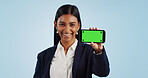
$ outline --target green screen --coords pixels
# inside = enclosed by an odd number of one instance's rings
[[[91,30],[82,30],[82,42],[99,42],[99,43],[103,42],[103,31]]]

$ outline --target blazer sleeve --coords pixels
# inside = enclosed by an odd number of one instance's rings
[[[40,52],[37,57],[37,62],[34,75],[33,78],[41,78],[41,69],[42,65],[41,67],[42,62],[41,64],[41,59]]]
[[[108,76],[109,72],[110,72],[109,63],[106,53],[105,49],[103,46],[103,50],[102,54],[98,55],[97,55],[93,53],[92,54],[92,73],[94,73],[96,75],[100,77],[104,77]]]

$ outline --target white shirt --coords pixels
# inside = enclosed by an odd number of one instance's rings
[[[58,43],[56,51],[53,58],[51,62],[50,73],[50,78],[72,78],[72,69],[74,57],[76,47],[78,42],[77,39],[76,39],[74,43],[70,46],[67,52],[67,55],[65,55],[64,48],[59,41],[59,43]]]

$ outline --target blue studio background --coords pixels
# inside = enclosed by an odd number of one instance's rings
[[[147,0],[0,0],[0,78],[32,78],[35,69],[37,58],[37,54],[42,51],[49,47],[53,46],[53,36],[54,38],[53,32],[54,26],[53,24],[56,11],[62,4],[68,3],[76,5],[79,9],[81,17],[82,23],[82,28],[97,27],[105,30],[107,34],[106,38],[106,42],[104,43],[110,63],[110,68],[111,70],[109,76],[105,78],[147,78],[148,64],[147,59],[148,61],[148,50],[147,52],[148,44],[148,30],[147,32],[148,26],[148,10]],[[94,74],[92,78],[98,78]]]

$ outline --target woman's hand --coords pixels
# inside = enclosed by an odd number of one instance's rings
[[[95,49],[96,54],[101,54],[103,49],[103,43],[95,43],[91,42],[91,46]],[[89,30],[99,30],[96,28],[91,28],[93,29],[89,28]]]

